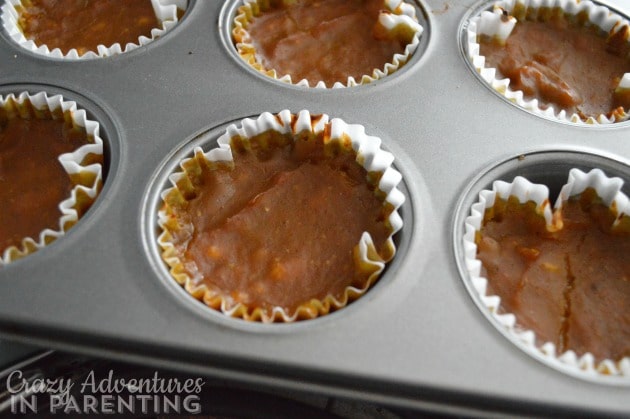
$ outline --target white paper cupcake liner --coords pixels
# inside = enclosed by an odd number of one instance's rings
[[[52,114],[53,119],[70,118],[74,126],[85,128],[87,138],[91,142],[80,147],[73,152],[62,154],[57,158],[69,176],[80,179],[72,189],[69,197],[58,204],[62,215],[59,220],[58,229],[45,229],[41,231],[38,237],[27,237],[23,239],[19,247],[12,246],[6,249],[0,249],[0,267],[36,251],[64,235],[66,231],[80,219],[76,206],[87,207],[95,200],[100,191],[103,181],[103,168],[101,163],[89,163],[95,160],[102,160],[103,152],[103,142],[99,135],[99,123],[88,119],[85,110],[79,109],[74,101],[65,100],[61,95],[48,96],[44,91],[33,95],[24,92],[16,96],[12,94],[5,97],[0,96],[0,107],[16,112],[22,117],[38,117],[30,112],[25,104],[30,102],[36,113],[40,111]],[[89,158],[95,156],[99,158]]]
[[[186,11],[188,0],[151,0],[152,5],[159,23],[160,27],[152,29],[150,37],[143,36],[139,37],[137,43],[128,43],[124,45],[117,43],[110,45],[97,45],[97,51],[89,51],[80,56],[75,48],[64,54],[58,47],[51,51],[47,45],[36,45],[34,41],[26,39],[18,23],[19,13],[16,9],[21,6],[22,0],[6,0],[1,9],[0,21],[12,40],[25,49],[37,54],[48,57],[60,59],[81,60],[107,57],[128,52],[150,43],[163,35],[178,23],[178,16],[177,9]]]
[[[367,84],[391,74],[401,68],[409,59],[417,48],[424,29],[417,21],[415,8],[403,0],[383,0],[383,8],[377,22],[388,32],[398,31],[403,28],[414,33],[411,42],[407,44],[402,54],[394,54],[391,61],[385,64],[382,69],[378,68],[374,69],[371,74],[364,74],[359,81],[352,77],[348,77],[345,83],[335,82],[331,88],[341,88]],[[243,0],[243,4],[238,10],[237,15],[234,20],[234,27],[232,31],[232,37],[241,58],[257,71],[273,79],[303,87],[329,88],[324,81],[308,80],[304,79],[294,82],[290,75],[282,75],[277,73],[275,69],[264,68],[257,60],[255,47],[251,43],[251,39],[247,30],[248,22],[259,13],[261,0]]]
[[[347,124],[339,119],[331,119],[326,115],[312,115],[305,109],[294,116],[288,109],[276,114],[264,113],[255,119],[248,118],[241,121],[240,125],[230,125],[218,140],[218,146],[204,153],[201,148],[195,148],[194,157],[184,160],[179,164],[183,171],[172,174],[169,179],[173,187],[167,189],[160,195],[165,203],[175,195],[174,201],[185,200],[176,186],[187,182],[185,168],[194,158],[212,162],[232,162],[231,139],[237,137],[246,141],[253,136],[272,130],[280,133],[297,135],[307,133],[317,134],[324,132],[324,144],[345,143],[349,140],[354,151],[357,155],[356,160],[368,173],[379,173],[378,189],[385,195],[384,204],[390,204],[393,210],[387,219],[392,232],[383,246],[392,257],[385,261],[377,252],[369,232],[364,232],[358,244],[361,265],[365,264],[373,272],[363,288],[348,286],[340,299],[330,295],[320,301],[312,300],[305,302],[292,315],[280,307],[274,307],[270,313],[257,307],[252,313],[241,303],[236,303],[216,292],[210,290],[197,279],[191,277],[183,270],[183,263],[172,241],[173,237],[170,232],[173,228],[173,214],[163,207],[158,214],[158,223],[162,229],[158,242],[163,251],[162,256],[175,280],[192,295],[206,302],[220,298],[220,311],[226,315],[265,323],[278,322],[293,322],[297,320],[318,317],[345,306],[367,292],[371,285],[376,281],[390,259],[394,257],[395,247],[393,236],[402,228],[403,222],[398,210],[405,200],[405,195],[396,187],[402,179],[401,174],[391,166],[395,157],[390,153],[381,149],[381,139],[366,134],[363,126]]]
[[[523,14],[534,16],[538,13],[542,14],[556,8],[561,9],[567,16],[587,15],[590,24],[600,28],[605,32],[611,34],[622,30],[630,24],[625,18],[605,7],[589,1],[569,0],[502,0],[493,4],[492,11],[485,10],[470,19],[466,34],[466,43],[468,57],[475,69],[484,81],[510,101],[530,112],[548,118],[583,125],[591,125],[608,124],[625,121],[630,117],[628,108],[620,113],[614,112],[609,115],[601,114],[595,117],[590,117],[584,120],[577,114],[568,114],[565,110],[555,111],[553,107],[540,108],[538,99],[526,99],[522,90],[511,90],[509,78],[500,78],[496,68],[485,66],[485,57],[480,54],[479,36],[486,35],[503,41],[507,39],[518,21],[513,15],[516,9],[524,10]],[[630,73],[626,73],[622,78],[617,89],[622,90],[630,90]],[[630,43],[630,31],[625,33],[626,41]]]
[[[523,330],[517,323],[516,315],[500,310],[501,300],[499,296],[487,294],[487,278],[481,276],[482,263],[477,257],[476,233],[481,229],[486,209],[492,208],[497,198],[506,200],[510,197],[516,197],[521,204],[532,201],[536,204],[536,213],[544,217],[549,231],[554,231],[561,227],[561,217],[554,217],[550,205],[548,188],[543,185],[534,184],[517,175],[513,182],[495,181],[492,186],[492,190],[484,190],[479,193],[479,201],[472,205],[470,215],[466,218],[463,245],[466,269],[468,274],[467,280],[479,299],[490,315],[513,340],[521,344],[525,350],[566,371],[593,377],[612,377],[630,383],[630,357],[625,357],[620,360],[606,360],[596,363],[593,354],[587,353],[578,357],[574,351],[569,350],[561,354],[557,353],[555,345],[549,341],[537,346],[535,333],[530,330]],[[570,197],[579,195],[588,188],[593,188],[604,205],[608,206],[616,215],[615,226],[623,217],[627,221],[630,216],[630,200],[621,190],[624,182],[619,178],[609,178],[598,168],[585,173],[578,169],[571,169],[569,174],[567,183],[563,186],[555,204],[555,212],[560,213],[563,205]]]

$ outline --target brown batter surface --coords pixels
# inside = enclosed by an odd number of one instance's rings
[[[59,220],[62,215],[58,207],[61,202],[69,197],[73,186],[68,175],[59,162],[58,157],[62,154],[76,150],[88,141],[84,130],[74,128],[62,120],[56,120],[9,118],[4,110],[0,108],[0,203],[0,252],[11,246],[21,247],[22,239],[30,237],[38,242],[40,232],[47,228],[59,231]]]
[[[488,280],[488,295],[500,295],[502,310],[516,315],[520,327],[536,332],[538,343],[552,342],[556,345],[558,353],[573,349],[579,356],[590,351],[598,362],[604,359],[619,360],[630,355],[630,243],[630,231],[610,231],[615,216],[605,205],[594,203],[595,191],[589,188],[580,198],[566,202],[562,210],[563,228],[557,232],[548,232],[543,218],[534,214],[534,203],[520,204],[512,197],[506,205],[506,200],[498,200],[494,207],[486,211],[484,224],[478,236],[478,259],[482,261],[483,269],[482,273]]]
[[[184,265],[192,276],[199,273],[208,287],[251,308],[269,309],[281,307],[292,314],[298,306],[312,299],[321,300],[328,295],[341,296],[348,285],[365,285],[368,274],[357,272],[353,257],[353,251],[364,231],[369,231],[379,250],[391,233],[384,221],[391,211],[386,208],[366,179],[367,173],[356,161],[354,152],[342,152],[334,156],[324,156],[320,137],[314,140],[293,142],[266,151],[255,146],[255,152],[241,150],[234,153],[235,167],[231,170],[224,167],[217,170],[204,169],[196,183],[197,194],[177,216],[186,223],[194,225],[194,232],[185,229],[176,233],[175,243],[185,255]]]
[[[407,43],[396,39],[385,39],[382,28],[377,24],[379,11],[383,9],[383,0],[298,0],[289,6],[277,5],[255,17],[247,29],[251,36],[252,43],[257,53],[257,61],[267,69],[275,69],[279,76],[290,75],[294,83],[306,78],[312,85],[322,80],[330,87],[336,82],[345,83],[350,75],[359,81],[363,75],[371,75],[374,69],[383,69],[385,64],[392,61],[394,54],[403,53]]]
[[[75,47],[80,56],[89,51],[97,51],[97,46],[102,44],[108,47],[119,42],[123,48],[128,43],[137,44],[140,36],[151,37],[151,30],[160,26],[150,0],[29,0],[24,2],[19,18],[18,23],[26,38],[33,41],[38,45],[47,45],[50,50],[58,48],[65,54]]]
[[[606,36],[598,34],[595,29],[569,23],[564,17],[558,17],[544,22],[522,20],[518,22],[503,46],[495,40],[483,35],[480,40],[480,54],[486,57],[486,67],[496,67],[500,77],[510,78],[510,89],[521,90],[528,99],[538,98],[542,109],[552,105],[557,111],[564,109],[569,115],[576,113],[583,119],[597,116],[601,114],[610,115],[618,106],[630,110],[630,98],[627,94],[615,96],[615,89],[624,73],[630,72],[629,46],[623,35],[624,30],[607,41]]]

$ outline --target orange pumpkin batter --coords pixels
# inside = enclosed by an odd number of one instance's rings
[[[332,156],[323,152],[322,135],[306,140],[283,139],[281,145],[261,147],[258,139],[269,138],[266,133],[250,139],[254,147],[250,150],[233,142],[234,168],[229,168],[224,164],[212,169],[203,166],[202,172],[194,177],[195,193],[183,208],[174,209],[176,216],[186,227],[175,233],[174,243],[179,249],[189,276],[204,283],[207,287],[249,307],[270,310],[275,307],[281,307],[291,314],[300,305],[314,299],[321,300],[329,294],[339,297],[349,285],[363,286],[369,274],[357,271],[353,254],[363,232],[369,231],[379,252],[392,231],[385,221],[392,211],[376,195],[374,188],[367,180],[367,173],[356,161],[356,153],[340,149]]]
[[[600,115],[610,115],[618,106],[630,110],[630,95],[615,95],[615,89],[624,73],[630,72],[630,47],[624,35],[627,27],[608,39],[600,34],[594,28],[570,23],[565,17],[558,16],[547,21],[537,21],[519,20],[503,46],[487,36],[480,37],[480,54],[486,58],[486,67],[497,68],[500,77],[509,78],[511,90],[521,90],[528,99],[537,98],[542,109],[552,105],[557,112],[563,109],[570,115],[576,113],[583,119]]]
[[[30,236],[37,242],[41,231],[47,228],[58,230],[61,213],[58,207],[61,202],[69,198],[73,186],[69,176],[57,159],[60,155],[77,149],[88,142],[85,130],[74,128],[63,120],[41,119],[25,119],[10,117],[0,108],[0,203],[0,252],[11,246],[20,247],[21,240]]]
[[[377,24],[379,12],[383,9],[383,0],[299,0],[287,6],[280,1],[271,1],[271,7],[252,19],[251,23],[247,29],[251,37],[251,41],[256,51],[257,61],[267,69],[274,69],[280,77],[289,74],[294,82],[305,79],[313,84],[323,80],[330,87],[336,82],[345,83],[350,75],[359,81],[363,75],[371,75],[374,69],[380,69],[393,60],[394,55],[404,52],[407,41],[385,34],[381,26]]]
[[[534,203],[520,204],[512,197],[508,202],[498,199],[493,208],[487,210],[482,228],[478,235],[478,259],[482,261],[483,269],[482,273],[488,280],[488,295],[500,295],[502,310],[516,315],[517,322],[521,327],[535,332],[539,343],[554,342],[559,354],[571,349],[580,355],[590,351],[598,361],[605,359],[619,360],[630,355],[630,242],[630,231],[611,231],[614,214],[605,206],[597,202],[594,190],[589,189],[578,199],[570,199],[562,208],[563,229],[552,233],[546,230],[544,219],[534,213]]]
[[[36,45],[47,45],[50,50],[58,48],[66,55],[74,47],[80,56],[89,51],[97,51],[97,45],[104,45],[108,47],[119,42],[123,48],[128,43],[137,44],[140,36],[151,37],[151,29],[160,27],[150,0],[28,0],[23,2],[20,12],[18,23],[26,38],[34,41]]]

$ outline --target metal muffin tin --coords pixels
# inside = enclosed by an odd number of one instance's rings
[[[370,400],[374,402],[468,414],[512,413],[621,414],[630,412],[630,388],[623,384],[581,379],[548,366],[518,348],[493,326],[477,307],[460,275],[462,221],[476,193],[497,178],[525,173],[536,175],[535,181],[560,185],[566,178],[566,164],[587,168],[603,164],[630,184],[630,125],[626,123],[595,127],[575,126],[538,117],[505,102],[478,79],[467,63],[459,41],[467,17],[480,3],[434,0],[416,2],[424,31],[419,49],[401,71],[367,86],[329,90],[300,88],[265,78],[246,67],[230,49],[227,25],[235,10],[235,1],[191,1],[181,22],[161,39],[124,55],[81,62],[42,58],[15,45],[3,31],[0,37],[0,94],[29,90],[64,94],[101,123],[101,133],[106,144],[106,181],[100,197],[80,222],[57,242],[0,270],[0,335],[6,339],[264,385]],[[405,226],[397,236],[398,252],[378,283],[367,294],[344,309],[318,319],[290,324],[262,325],[224,317],[195,302],[167,276],[154,242],[157,197],[176,158],[187,154],[195,143],[210,147],[228,123],[265,112],[285,110],[321,113],[365,126],[367,134],[381,136],[384,148],[396,155],[395,167],[403,174],[407,200],[401,211]]]

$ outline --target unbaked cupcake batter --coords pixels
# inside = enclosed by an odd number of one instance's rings
[[[234,168],[204,169],[196,181],[196,193],[176,215],[187,228],[175,233],[175,243],[185,254],[183,262],[191,277],[237,302],[265,309],[281,306],[291,314],[300,305],[314,299],[321,300],[330,294],[339,297],[349,285],[363,287],[369,273],[357,271],[355,250],[363,232],[369,231],[379,252],[392,231],[386,221],[392,209],[383,203],[367,180],[367,172],[355,161],[356,153],[339,149],[332,156],[324,153],[320,136],[309,141],[288,139],[285,144],[264,148],[257,146],[258,138],[251,139],[255,151],[250,151],[233,144]]]
[[[50,50],[58,48],[66,55],[74,47],[80,56],[89,51],[97,51],[97,45],[103,45],[109,47],[118,42],[124,48],[127,43],[137,44],[140,36],[151,37],[151,29],[160,27],[150,0],[30,0],[24,2],[21,8],[18,23],[26,38],[34,41],[36,45],[47,45]]]
[[[42,119],[25,119],[9,117],[4,109],[0,109],[0,203],[0,252],[11,246],[20,247],[21,240],[30,236],[37,242],[41,231],[47,228],[58,230],[61,214],[58,204],[69,198],[73,185],[68,174],[58,160],[60,155],[77,149],[88,142],[85,130],[73,127],[62,120]]]
[[[359,81],[363,75],[371,75],[374,69],[383,69],[386,63],[391,62],[395,54],[403,53],[409,37],[387,32],[378,22],[378,14],[383,8],[383,0],[298,0],[285,7],[279,2],[270,2],[274,6],[252,19],[251,23],[247,29],[251,36],[251,42],[256,50],[257,61],[267,69],[275,69],[279,77],[289,74],[294,82],[305,79],[314,84],[322,80],[330,87],[336,82],[345,83],[350,75]]]
[[[552,105],[557,111],[564,109],[570,115],[576,112],[582,119],[610,114],[618,107],[630,110],[630,98],[627,94],[616,96],[615,89],[624,73],[630,72],[630,47],[624,35],[626,31],[622,29],[614,36],[607,40],[606,35],[601,35],[593,28],[572,24],[562,15],[544,22],[519,20],[504,45],[486,36],[480,38],[480,54],[486,58],[486,67],[497,68],[500,77],[509,77],[511,90],[521,90],[528,99],[537,98],[542,109]]]
[[[507,204],[505,200],[498,199],[494,207],[486,210],[483,226],[478,234],[478,258],[483,264],[482,275],[488,279],[487,295],[498,295],[501,299],[501,310],[515,314],[519,325],[524,329],[534,331],[539,343],[554,342],[558,355],[573,349],[579,356],[590,351],[598,361],[606,359],[619,360],[630,355],[630,230],[614,231],[610,229],[615,217],[608,207],[598,203],[593,189],[589,189],[578,199],[572,199],[564,203],[562,209],[563,229],[552,233],[547,231],[544,218],[534,213],[534,203],[520,204],[512,197]]]

